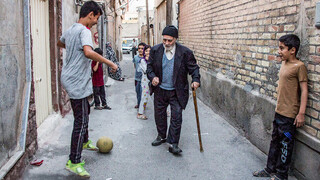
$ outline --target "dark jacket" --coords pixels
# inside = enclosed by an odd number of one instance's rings
[[[187,76],[189,73],[192,77],[192,82],[196,82],[200,83],[200,78],[199,67],[196,62],[195,58],[192,51],[186,47],[176,42],[176,49],[174,57],[174,61],[173,80],[175,90],[180,104],[184,110],[188,102],[189,92],[189,85]],[[162,81],[162,62],[164,51],[163,44],[159,44],[151,48],[150,54],[147,66],[147,75],[150,82],[149,84],[150,88],[150,95],[159,88]],[[159,77],[159,83],[156,87],[152,86],[152,81],[154,77]]]

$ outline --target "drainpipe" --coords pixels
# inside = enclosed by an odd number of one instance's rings
[[[172,0],[166,0],[166,26],[168,25],[172,25]]]
[[[179,0],[177,3],[177,27],[179,30],[179,24],[180,20],[179,22],[180,18],[180,4],[182,1],[183,0]]]
[[[26,137],[29,107],[30,98],[31,84],[32,79],[31,68],[31,51],[30,30],[30,17],[29,6],[30,8],[29,0],[23,0],[23,4],[24,26],[24,31],[25,51],[26,73],[26,79],[25,90],[22,114],[21,132],[18,143],[18,150],[9,160],[0,170],[0,179],[3,179],[5,176],[16,163],[23,155],[25,152]]]

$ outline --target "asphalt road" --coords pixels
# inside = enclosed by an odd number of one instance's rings
[[[106,88],[108,104],[113,110],[97,110],[91,109],[89,128],[89,138],[95,142],[102,136],[109,136],[114,141],[114,147],[110,154],[104,154],[88,151],[83,151],[83,158],[86,162],[85,168],[91,175],[91,179],[98,180],[105,180],[109,178],[116,180],[201,180],[236,180],[267,179],[269,178],[252,178],[252,172],[265,166],[267,157],[222,118],[198,100],[198,104],[204,152],[200,154],[193,101],[191,94],[187,108],[183,113],[183,122],[179,147],[183,150],[182,156],[177,157],[168,152],[168,145],[164,144],[154,148],[151,144],[157,134],[153,114],[154,113],[152,99],[148,102],[146,113],[149,118],[148,120],[140,120],[136,118],[137,111],[134,107],[136,103],[136,97],[134,87],[134,71],[131,56],[126,54],[121,64],[125,78],[125,82],[114,81],[108,82],[112,85]],[[22,179],[42,180],[73,179],[81,179],[64,169],[68,159],[73,120],[71,112],[67,117],[52,119],[58,125],[54,130],[48,122],[38,128],[42,135],[39,139],[39,149],[35,157],[45,161],[41,166],[28,166]]]

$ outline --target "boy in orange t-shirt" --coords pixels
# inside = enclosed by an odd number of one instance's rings
[[[252,174],[257,177],[271,177],[271,180],[284,180],[288,179],[288,170],[289,170],[294,143],[294,137],[296,128],[304,126],[305,120],[305,116],[304,118],[306,107],[308,94],[307,79],[307,69],[303,62],[296,58],[296,55],[299,49],[300,41],[296,35],[288,34],[279,38],[279,53],[282,63],[279,74],[279,79],[277,92],[278,94],[276,110],[273,126],[272,138],[270,146],[266,168],[255,172]]]

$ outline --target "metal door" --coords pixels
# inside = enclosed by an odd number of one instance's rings
[[[39,126],[50,113],[52,113],[52,107],[51,84],[50,57],[49,40],[49,0],[30,0],[31,12],[31,29],[32,43],[33,65],[33,78],[35,91],[35,95],[36,115],[37,126]]]

